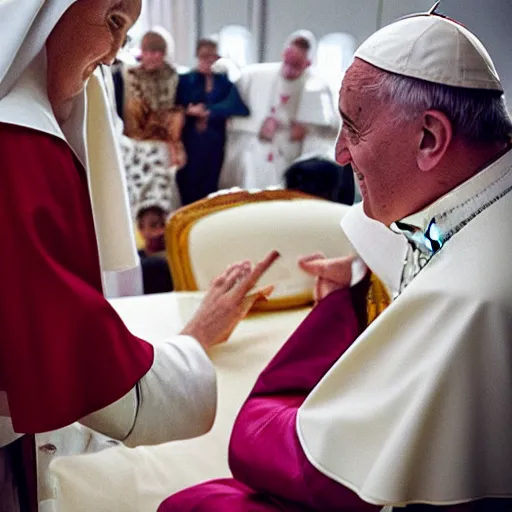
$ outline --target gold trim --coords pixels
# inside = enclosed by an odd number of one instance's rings
[[[306,293],[299,294],[292,296],[282,297],[274,299],[271,298],[266,301],[259,301],[254,304],[251,311],[261,311],[261,312],[282,310],[291,309],[295,307],[308,305],[314,302],[312,293]]]
[[[137,226],[137,223],[134,223],[134,234],[135,242],[137,250],[143,250],[145,247],[145,243],[144,239]]]
[[[382,282],[373,272],[370,277],[370,283],[366,299],[367,326],[369,325],[388,307],[391,302],[390,296],[385,286]]]

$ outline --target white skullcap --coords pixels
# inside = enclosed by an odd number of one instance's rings
[[[491,58],[484,46],[478,38],[462,25],[438,15],[423,14],[406,18],[393,23],[376,32],[365,41],[355,53],[355,57],[383,70],[405,76],[445,85],[465,88],[494,90],[503,92],[503,87]]]
[[[312,32],[304,29],[301,29],[296,31],[289,35],[285,42],[284,48],[286,49],[292,42],[299,38],[303,38],[309,42],[310,48],[307,54],[309,60],[313,61],[316,54],[316,49],[317,43],[316,38]]]

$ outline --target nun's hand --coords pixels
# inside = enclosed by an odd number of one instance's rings
[[[262,275],[280,256],[277,251],[273,251],[253,267],[249,261],[233,264],[222,274],[214,279],[200,307],[195,315],[183,330],[182,334],[189,335],[195,338],[205,349],[227,340],[240,321],[245,317],[257,300],[266,300],[273,291],[273,287],[268,287],[257,290],[250,293]]]

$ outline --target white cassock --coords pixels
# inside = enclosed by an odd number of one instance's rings
[[[243,69],[240,77],[236,84],[242,98],[250,110],[250,116],[245,118],[234,118],[229,121],[224,165],[220,175],[219,188],[241,187],[245,189],[283,186],[283,175],[291,163],[303,154],[307,154],[333,157],[335,139],[339,121],[335,109],[332,94],[326,83],[313,68],[309,68],[297,80],[285,80],[280,74],[281,62],[250,65]],[[281,124],[272,142],[260,140],[258,134],[265,119],[270,116],[275,117]],[[290,126],[293,121],[306,125],[307,135],[303,141],[293,143],[290,139]]]
[[[401,231],[410,242],[402,277],[401,292],[388,308],[361,335],[318,384],[299,410],[297,421],[298,436],[308,459],[321,472],[356,492],[364,500],[374,504],[400,506],[413,503],[448,505],[490,497],[512,498],[512,279],[510,249],[512,206],[512,149],[485,169],[423,210],[395,224],[392,230]]]

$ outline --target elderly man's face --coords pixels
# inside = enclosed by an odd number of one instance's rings
[[[48,80],[48,95],[55,114],[59,121],[64,121],[71,114],[73,98],[82,91],[87,80],[99,64],[111,64],[126,38],[127,32],[139,16],[141,7],[141,0],[78,0],[64,13],[47,40]]]
[[[291,45],[284,50],[281,72],[282,76],[287,80],[295,80],[301,76],[310,64],[307,54],[304,50],[294,45]]]
[[[396,112],[391,111],[391,106],[381,104],[374,96],[374,92],[366,91],[364,87],[375,83],[381,73],[368,64],[357,59],[347,72],[341,88],[339,105],[343,123],[336,146],[336,160],[342,165],[351,164],[360,187],[365,214],[388,225],[409,213],[403,209],[403,198],[414,184],[412,178],[417,168],[414,150],[417,146],[417,127],[414,123],[400,122],[396,121]]]

